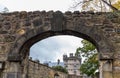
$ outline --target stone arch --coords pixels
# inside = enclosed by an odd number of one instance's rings
[[[44,32],[43,28],[41,29],[32,29],[28,31],[30,32],[27,32],[20,37],[19,38],[16,42],[16,45],[15,43],[13,47],[14,47],[13,51],[12,49],[11,52],[8,57],[8,61],[12,61],[21,62],[21,63],[19,67],[22,67],[23,66],[25,70],[21,69],[19,71],[23,73],[27,76],[27,70],[26,72],[28,64],[29,63],[24,62],[27,60],[28,60],[29,52],[30,47],[35,43],[41,40],[52,36],[63,35],[71,35],[81,38],[83,38],[91,42],[96,46],[100,56],[100,59],[104,60],[108,59],[106,60],[111,60],[112,58],[113,50],[115,50],[111,48],[113,48],[112,45],[105,40],[106,38],[103,37],[103,35],[95,34],[85,34],[88,32],[81,32],[74,30],[67,29],[58,31],[50,30],[46,31],[46,29]],[[91,31],[94,33],[97,31],[94,29]],[[11,57],[11,54],[13,54],[12,57],[16,57],[12,59],[10,59]],[[105,51],[107,54],[106,56],[104,53]]]
[[[27,53],[28,55],[30,47],[35,43],[41,40],[52,36],[63,35],[71,35],[81,38],[85,39],[93,43],[96,47],[99,53],[105,53],[105,52],[110,54],[110,53],[114,52],[114,49],[111,49],[114,47],[109,43],[107,42],[109,41],[106,41],[105,37],[102,36],[104,35],[96,33],[96,30],[94,29],[90,30],[86,28],[87,29],[82,29],[85,30],[94,32],[92,34],[90,33],[85,32],[87,31],[82,32],[79,30],[80,31],[76,30],[78,31],[75,30],[77,29],[73,30],[66,29],[58,31],[51,30],[45,31],[47,30],[43,30],[43,28],[40,28],[36,29],[32,29],[27,32],[18,38],[18,39],[15,43],[13,47],[15,49],[11,49],[10,53],[9,54],[8,58],[10,61],[9,56],[11,57],[11,53],[13,57],[14,56],[19,55],[17,56],[21,58],[22,61],[23,57],[24,59]],[[106,57],[103,59],[111,59],[111,54],[110,57]],[[102,56],[101,59],[103,58]],[[96,34],[93,34],[94,33]]]
[[[16,35],[15,40],[11,42],[13,42],[8,54],[8,59],[10,59],[9,57],[18,55],[19,56],[20,56],[19,51],[21,51],[22,47],[23,49],[25,45],[29,48],[29,47],[30,44],[31,45],[39,40],[46,38],[50,36],[53,36],[61,34],[62,35],[72,35],[80,37],[88,40],[95,44],[97,48],[101,55],[102,53],[106,54],[105,59],[111,59],[112,55],[114,51],[115,50],[113,45],[111,41],[107,38],[106,33],[108,34],[112,32],[114,32],[114,30],[110,29],[112,27],[111,23],[108,19],[104,18],[101,18],[101,16],[103,17],[104,15],[97,14],[91,13],[81,13],[77,11],[73,13],[70,12],[62,13],[59,11],[55,12],[49,11],[51,12],[47,12],[43,11],[43,12],[36,11],[34,12],[24,12],[16,13],[11,14],[11,17],[15,17],[14,19],[8,18],[7,14],[3,16],[5,17],[12,21],[12,22],[16,22],[16,23],[13,27],[18,29],[16,29],[14,30],[9,33],[13,32],[12,35]],[[110,26],[106,26],[106,22],[109,23]],[[97,16],[97,20],[96,18],[92,19],[94,17],[92,16]],[[9,23],[9,25],[12,25],[12,23]],[[30,40],[30,42],[29,45],[27,43],[29,42]],[[18,24],[19,21],[20,21],[20,24]],[[21,19],[19,20],[15,20],[17,19]],[[19,25],[18,26],[18,27],[15,26]],[[47,34],[47,35],[44,34],[48,33]],[[24,54],[23,52],[22,54]]]
[[[4,70],[8,72],[13,72],[13,70],[9,70],[10,67],[14,68],[12,64],[10,66],[7,63],[16,63],[14,64],[18,66],[19,69],[21,61],[23,61],[27,54],[29,50],[29,47],[34,43],[40,40],[51,36],[62,35],[71,35],[83,38],[89,40],[87,41],[91,41],[97,48],[99,52],[101,61],[106,61],[105,64],[108,60],[113,62],[110,64],[114,66],[110,67],[114,70],[111,70],[114,72],[113,74],[120,71],[120,63],[119,65],[120,59],[120,52],[119,54],[120,48],[120,24],[119,17],[120,19],[119,12],[113,13],[103,13],[83,12],[77,12],[79,11],[72,12],[74,13],[67,11],[69,12],[62,13],[59,11],[55,12],[51,11],[47,12],[43,11],[39,12],[41,11],[27,12],[23,11],[21,12],[16,12],[10,13],[0,14],[0,50],[1,56],[0,60],[5,61],[6,63],[6,65],[4,66],[9,68]],[[108,72],[108,70],[105,70],[106,72],[111,74],[111,71]],[[118,78],[120,74],[116,74],[119,75],[114,77]],[[19,71],[17,68],[15,71]],[[109,77],[108,75],[108,78],[110,78],[113,76]],[[105,78],[107,77],[102,77]]]

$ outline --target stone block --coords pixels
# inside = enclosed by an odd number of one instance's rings
[[[113,60],[113,53],[100,53],[100,60]]]

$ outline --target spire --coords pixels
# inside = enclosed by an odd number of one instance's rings
[[[60,64],[60,60],[59,58],[57,64],[59,65]]]

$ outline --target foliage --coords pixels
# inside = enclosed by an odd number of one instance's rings
[[[78,54],[82,55],[80,56],[85,58],[85,59],[83,63],[81,64],[80,71],[84,74],[89,75],[87,76],[91,76],[95,75],[95,73],[98,69],[99,65],[98,58],[98,54],[96,49],[94,45],[88,41],[87,40],[83,40],[81,41],[83,45],[83,47],[81,47],[77,48],[76,53],[76,57]]]
[[[75,2],[75,4],[73,8],[78,7],[82,6],[81,7],[81,11],[101,11],[102,12],[111,11],[111,8],[114,12],[115,11],[119,10],[111,4],[113,4],[117,1],[119,0],[74,0]]]
[[[96,50],[94,49],[96,49],[94,45],[88,41],[86,40],[82,40],[81,42],[83,45],[83,47],[81,47],[77,48],[75,55],[78,55],[79,53],[83,56],[81,57],[89,57],[95,53],[96,53]]]
[[[120,0],[115,3],[112,5],[115,7],[119,10],[120,10]]]
[[[63,68],[65,67],[59,66],[53,66],[52,68],[57,71],[64,72],[64,73],[68,73],[67,69]]]
[[[95,58],[99,58],[97,56],[98,54],[97,53],[92,56],[81,65],[80,70],[81,71],[83,71],[81,72],[89,76],[94,76],[97,70],[98,70],[99,64],[98,59]]]
[[[9,11],[7,7],[4,7],[3,11],[1,12],[3,13],[7,13]]]
[[[5,13],[9,12],[8,8],[3,6],[0,6],[1,10],[0,8],[0,13]]]
[[[82,10],[85,11],[99,11],[100,10],[102,11],[106,8],[103,8],[102,1],[96,0],[88,0],[88,1],[82,4]]]

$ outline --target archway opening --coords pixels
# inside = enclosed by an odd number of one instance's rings
[[[57,37],[60,37],[60,35],[67,36],[77,37],[78,39],[82,38],[87,40],[93,43],[97,50],[98,50],[97,45],[97,43],[90,37],[84,34],[79,33],[72,31],[64,31],[60,32],[46,32],[33,37],[24,43],[24,44],[21,48],[20,52],[20,56],[21,54],[23,59],[22,64],[23,67],[22,72],[26,73],[29,77],[32,76],[28,74],[31,73],[29,70],[35,70],[31,72],[34,73],[35,76],[35,73],[39,71],[38,77],[39,75],[40,77],[40,72],[43,74],[47,74],[40,71],[42,70],[39,69],[41,69],[44,70],[42,71],[47,70],[45,66],[45,68],[45,69],[43,69],[44,67],[41,66],[41,59],[39,62],[38,57],[39,57],[38,54],[39,54],[43,55],[40,53],[34,55],[33,54],[35,53],[31,54],[30,55],[31,51],[30,53],[30,47],[35,43],[39,41],[43,42],[42,41],[47,39],[44,38],[48,38],[51,37],[51,38],[55,36],[55,37],[59,36]],[[77,40],[73,41],[69,41],[69,40],[70,39],[75,40],[71,38],[69,38],[68,40],[67,38],[67,41],[66,41],[64,42],[66,46],[70,46],[70,45],[74,46],[72,44],[68,44],[71,42],[73,42],[77,43],[79,42],[74,42]],[[51,59],[44,59],[44,61],[48,61],[47,63],[47,65],[50,60]],[[35,59],[33,60],[29,57],[31,57],[31,55],[35,56],[36,57],[32,59]],[[60,45],[59,47],[57,47],[57,44],[53,49],[59,49]],[[52,55],[51,51],[50,50],[52,49],[48,50],[50,54],[46,54],[48,55]],[[72,56],[73,58],[73,54],[70,54],[70,58]],[[54,58],[57,59],[53,61],[55,61],[61,58]],[[76,46],[76,49],[80,47],[80,44],[77,48]],[[46,45],[47,47],[48,49],[49,47],[50,46]],[[74,74],[78,72],[74,71]],[[43,45],[45,47],[43,44],[41,48],[42,50],[43,48],[42,49]],[[59,54],[63,51],[57,53],[59,53]],[[75,52],[77,51],[74,51],[71,53]],[[51,73],[50,71],[48,75]],[[59,39],[61,38],[56,38],[58,39]],[[81,41],[82,40],[78,41],[81,42]],[[68,41],[68,42],[67,44],[66,42]],[[47,45],[48,43],[46,42]],[[54,53],[53,55],[55,56]],[[33,61],[28,61],[31,60]],[[57,48],[55,48],[56,46]],[[38,50],[37,48],[36,50]],[[34,69],[33,67],[34,65]],[[43,68],[39,68],[41,67]],[[70,68],[69,70],[71,70]],[[79,74],[81,74],[80,72]],[[53,46],[53,43],[52,44]],[[66,51],[65,52],[66,54]],[[80,63],[81,65],[81,62]]]
[[[74,36],[68,35],[60,35],[58,36],[52,36],[44,39],[36,43],[31,46],[30,51],[29,57],[32,57],[33,60],[40,59],[38,60],[42,63],[53,61],[51,62],[57,62],[58,59],[63,62],[63,55],[65,54],[69,55],[70,53],[74,53],[75,55],[76,50],[78,47],[82,47],[81,41],[84,39],[82,39]]]
[[[80,43],[83,41],[87,41],[88,40],[84,40],[78,37],[73,36],[69,35],[61,35],[57,36],[52,36],[39,41],[40,42],[35,43],[32,47],[31,45],[29,57],[31,61],[35,63],[36,65],[36,62],[40,64],[45,65],[49,67],[55,68],[57,66],[61,66],[66,69],[69,75],[73,75],[80,76],[88,77],[86,76],[88,75],[82,73],[86,73],[89,73],[85,72],[81,73],[83,72],[80,72],[84,70],[82,68],[87,69],[85,68],[84,68],[85,63],[87,65],[91,63],[92,62],[94,63],[94,67],[89,71],[88,69],[89,72],[90,73],[91,73],[90,71],[94,71],[93,70],[97,69],[95,72],[95,73],[99,71],[98,70],[98,67],[99,69],[98,64],[95,63],[97,62],[92,60],[98,60],[98,56],[97,50],[95,47],[95,50],[90,50],[91,52],[82,54],[84,53],[80,54],[82,53],[77,54],[78,51],[79,53],[78,48],[80,51],[80,46],[82,49],[83,45],[85,48],[85,45],[91,43],[89,44],[93,44],[88,41],[88,43],[84,44]],[[97,54],[97,56],[93,57],[93,55],[94,55]],[[87,48],[91,47],[91,45],[87,45],[89,46]],[[92,63],[91,66],[93,66]],[[91,51],[96,51],[94,52]],[[84,56],[87,55],[86,57]],[[67,58],[64,57],[66,56]],[[82,65],[83,63],[84,65]],[[96,67],[95,65],[96,65],[97,65]],[[80,69],[81,66],[81,70]]]

